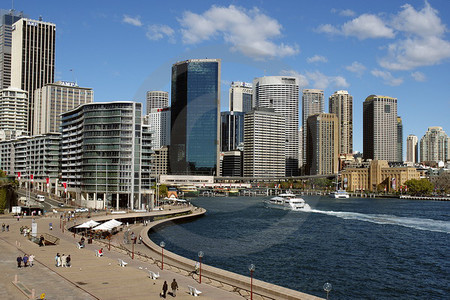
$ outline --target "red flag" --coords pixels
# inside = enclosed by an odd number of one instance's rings
[[[49,186],[49,177],[47,177],[46,180],[47,186]]]
[[[63,185],[66,193],[67,191],[67,182],[64,182],[62,183]]]
[[[34,176],[33,174],[30,174],[30,178],[31,182],[33,182]]]
[[[21,172],[18,172],[18,180],[22,179],[21,178]]]

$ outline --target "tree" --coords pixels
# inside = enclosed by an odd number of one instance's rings
[[[408,193],[414,195],[427,195],[432,193],[434,188],[433,184],[428,180],[423,178],[424,179],[416,180],[418,179],[413,179],[409,180],[404,183],[408,188]]]
[[[446,194],[450,194],[450,172],[444,172],[437,176],[430,178],[431,182],[435,185],[436,189],[442,193]]]

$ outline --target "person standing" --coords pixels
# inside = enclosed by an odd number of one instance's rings
[[[9,232],[9,224],[7,224],[6,227],[6,231]]]
[[[17,264],[18,268],[21,268],[22,258],[20,255],[17,257]]]
[[[5,223],[2,223],[2,232],[6,231],[5,230],[5,225],[6,227]]]
[[[175,279],[174,278],[172,284],[171,282],[172,296],[175,297],[176,297],[176,290],[178,290],[178,285]]]
[[[168,289],[168,286],[167,281],[164,281],[164,283],[162,289],[161,297],[166,298],[166,294]]]
[[[71,267],[71,258],[69,254],[66,258],[66,265],[67,267]]]
[[[62,254],[61,259],[61,265],[62,267],[66,267],[66,260],[67,256],[66,258],[65,254]]]
[[[61,260],[60,255],[58,252],[55,257],[56,265],[56,267],[59,267],[61,264]]]
[[[24,264],[24,268],[25,267],[29,266],[27,265],[28,263],[28,258],[27,254],[24,254],[24,255],[22,260]]]
[[[34,259],[35,257],[32,253],[28,258],[29,264],[31,268],[34,264]]]

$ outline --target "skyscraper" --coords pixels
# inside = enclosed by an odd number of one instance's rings
[[[397,137],[398,133],[397,112],[397,99],[392,97],[373,95],[369,95],[363,103],[363,159],[381,160],[385,160],[389,162],[396,162],[398,158],[398,151],[397,153],[398,143]]]
[[[286,145],[285,140],[285,120],[281,113],[275,112],[273,108],[257,108],[245,114],[244,137],[244,157],[243,161],[244,169],[243,173],[245,177],[281,177],[285,176],[285,149]]]
[[[221,151],[224,152],[228,151],[235,150],[239,147],[242,147],[244,140],[244,118],[245,112],[240,112],[231,111],[229,112],[221,112]]]
[[[19,13],[12,10],[8,11],[4,10],[0,10],[0,89],[8,88],[11,84],[11,57],[12,35],[12,25],[23,17],[22,13]]]
[[[236,112],[249,112],[252,108],[252,84],[244,82],[232,82],[231,86],[229,90],[229,110]]]
[[[146,109],[147,115],[150,114],[151,110],[155,108],[165,108],[169,106],[168,97],[168,92],[162,91],[147,91],[146,98],[147,102]]]
[[[397,162],[403,162],[403,129],[402,120],[400,116],[397,116]]]
[[[34,90],[43,87],[45,84],[54,83],[55,53],[55,44],[56,28],[55,24],[46,22],[23,18],[13,24],[12,29],[12,71],[11,85],[22,89],[28,92],[28,131],[33,133],[34,117]]]
[[[292,176],[298,175],[298,138],[299,114],[298,110],[299,94],[299,86],[297,77],[281,76],[267,76],[253,79],[253,107],[258,107],[273,108],[275,112],[279,113],[285,118],[285,141],[286,145],[285,149],[286,165],[285,176]]]
[[[339,154],[348,154],[353,152],[353,97],[347,92],[349,91],[339,90],[329,97],[329,113],[333,113],[337,116],[339,124]]]
[[[32,135],[46,134],[52,132],[59,132],[59,128],[61,123],[60,114],[61,114],[75,108],[80,105],[94,102],[93,101],[93,90],[90,88],[79,87],[75,82],[59,81],[58,82],[49,84],[35,90],[34,93],[34,122]]]
[[[10,88],[0,89],[0,140],[10,140],[22,135],[28,135],[27,129],[28,113],[28,101],[27,92],[17,88],[9,87]]]
[[[302,122],[303,134],[302,138],[303,142],[303,156],[302,160],[304,166],[306,163],[306,146],[307,132],[306,125],[308,117],[312,115],[324,112],[324,91],[319,89],[304,89],[302,97]]]
[[[442,127],[435,126],[437,127],[429,127],[427,131],[420,141],[420,162],[436,162],[443,161],[445,162],[450,160],[450,138],[445,132]]]
[[[412,134],[407,137],[407,156],[406,161],[408,162],[412,162],[417,163],[418,161],[418,137]]]
[[[170,174],[195,175],[218,175],[220,166],[219,158],[220,108],[220,75],[221,63],[220,59],[193,59],[175,63],[172,68],[171,107],[171,140],[169,152]]]
[[[150,112],[146,117],[151,128],[154,132],[154,137],[152,141],[152,145],[154,149],[159,149],[164,146],[170,145],[170,136],[171,114],[171,110],[169,106],[164,108],[152,108]]]
[[[320,113],[308,117],[307,124],[307,128],[306,173],[309,175],[317,175],[336,174],[338,171],[339,162],[338,161],[339,155],[338,151],[339,139],[339,124],[337,116],[334,114]]]

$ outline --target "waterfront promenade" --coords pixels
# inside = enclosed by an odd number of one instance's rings
[[[118,233],[111,241],[111,252],[106,244],[94,240],[94,244],[86,244],[85,249],[78,249],[76,243],[81,237],[66,230],[63,232],[59,225],[60,221],[59,215],[36,218],[39,234],[48,233],[60,239],[58,245],[40,247],[19,233],[19,228],[26,225],[31,228],[32,219],[29,217],[18,220],[14,218],[1,217],[0,222],[11,225],[9,232],[0,232],[0,266],[4,274],[0,280],[0,298],[5,299],[30,299],[32,291],[36,300],[42,293],[46,293],[46,299],[158,299],[162,288],[162,284],[166,280],[169,285],[175,278],[179,286],[177,294],[177,299],[192,299],[188,292],[188,286],[193,286],[202,292],[201,299],[249,299],[251,295],[246,291],[222,284],[215,286],[214,282],[205,277],[203,284],[199,284],[198,277],[189,277],[184,270],[168,265],[161,271],[159,257],[143,244],[136,244],[134,259],[131,259],[131,253],[122,244],[124,231]],[[91,216],[95,220],[118,219],[122,218],[151,216],[167,214],[168,210],[158,212]],[[35,255],[35,267],[17,269],[16,257],[25,253]],[[70,254],[72,259],[72,268],[55,267],[55,253]],[[128,228],[137,234],[141,233],[148,243],[147,237],[143,235],[150,228],[139,224],[133,224]],[[186,208],[172,208],[169,213],[174,214],[186,212]],[[159,279],[153,280],[149,278],[149,270],[161,275]],[[101,246],[104,251],[104,257],[96,257],[95,253]],[[129,264],[125,267],[120,267],[118,263],[120,258]],[[285,299],[319,299],[305,294],[306,297]],[[253,299],[270,299],[253,294]],[[53,230],[49,230],[49,222],[53,222]],[[203,210],[197,209],[196,214],[202,214]],[[76,224],[80,224],[84,220],[79,219]],[[16,274],[18,282],[14,285]],[[71,227],[72,220],[66,226]]]

